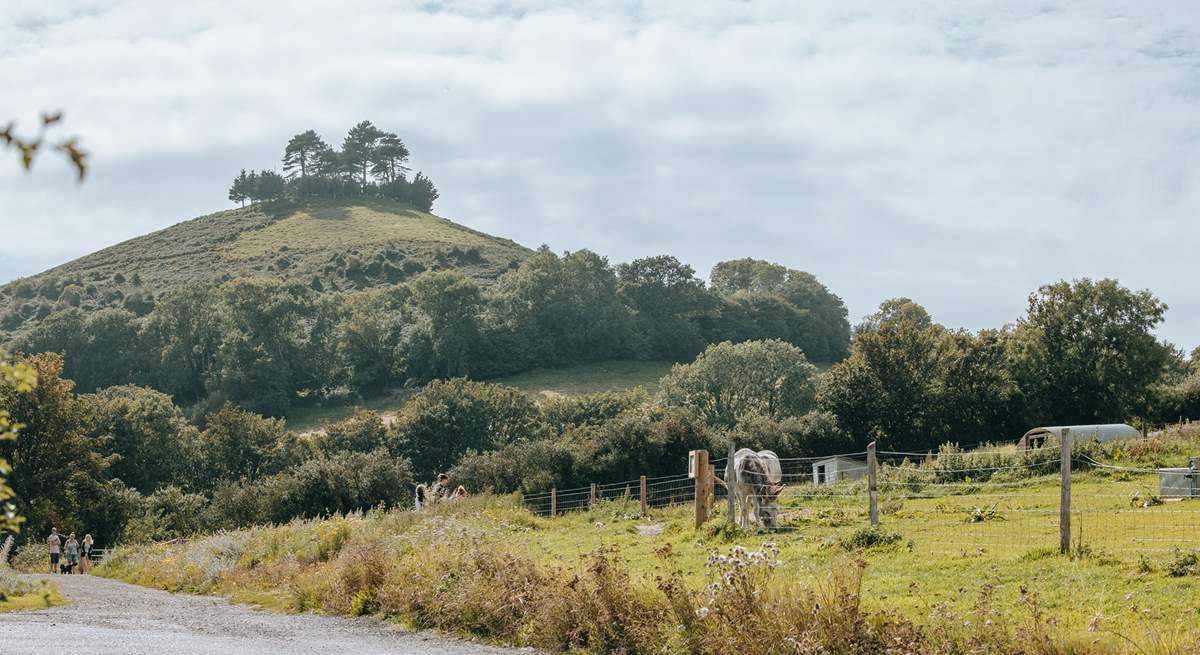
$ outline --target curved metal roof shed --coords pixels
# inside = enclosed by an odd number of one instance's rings
[[[1051,426],[1033,428],[1023,435],[1018,445],[1025,449],[1040,446],[1049,435],[1061,439],[1064,431],[1069,429],[1074,440],[1078,441],[1092,439],[1103,442],[1116,440],[1137,438],[1141,436],[1140,432],[1135,428],[1126,424],[1101,424],[1095,425]]]

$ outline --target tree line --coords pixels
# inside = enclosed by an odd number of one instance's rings
[[[120,308],[87,313],[72,307],[53,313],[12,345],[24,353],[57,352],[65,354],[65,373],[83,392],[121,384],[149,385],[167,393],[198,416],[230,400],[255,412],[280,416],[296,401],[346,393],[369,397],[385,389],[456,376],[487,379],[527,370],[620,358],[687,361],[712,342],[775,338],[797,345],[815,361],[829,362],[847,356],[850,329],[843,302],[810,274],[753,259],[724,262],[713,268],[711,286],[696,277],[692,268],[666,255],[614,266],[586,249],[560,255],[543,248],[486,288],[454,271],[425,272],[402,284],[350,293],[319,293],[308,286],[269,278],[242,278],[215,285],[195,284],[164,294],[144,317]],[[770,286],[757,281],[769,276]]]
[[[19,394],[12,385],[0,388],[0,407],[24,427],[19,440],[0,443],[0,456],[13,464],[10,484],[32,531],[42,532],[51,522],[69,529],[86,527],[104,538],[157,539],[238,526],[411,502],[412,483],[445,472],[474,491],[532,491],[678,473],[689,449],[706,448],[721,454],[729,443],[796,456],[813,456],[858,449],[871,439],[887,449],[923,452],[947,443],[964,444],[1015,439],[1030,425],[1130,421],[1142,423],[1200,416],[1200,348],[1188,355],[1152,336],[1165,307],[1149,293],[1126,290],[1112,280],[1048,284],[1031,295],[1028,311],[1011,327],[974,333],[942,327],[918,303],[902,298],[887,301],[855,328],[850,355],[822,374],[796,345],[777,339],[711,343],[692,361],[675,365],[651,396],[643,388],[538,401],[514,388],[460,378],[430,381],[412,396],[389,427],[373,412],[361,412],[316,434],[291,434],[284,422],[225,403],[191,421],[166,393],[127,384],[81,394],[63,375],[61,354],[19,355],[16,364],[36,373],[37,386]],[[449,294],[442,301],[453,306],[459,295]]]
[[[283,175],[272,170],[250,171],[243,169],[234,179],[228,193],[229,200],[241,204],[277,200],[287,197],[303,198],[310,197],[352,198],[362,196],[386,197],[409,204],[423,211],[430,211],[439,194],[432,181],[419,171],[409,180],[409,149],[396,134],[381,130],[368,121],[362,121],[349,130],[339,150],[330,146],[312,129],[291,137],[285,148],[282,160]]]

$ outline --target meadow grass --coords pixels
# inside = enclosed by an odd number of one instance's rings
[[[385,201],[373,200],[368,204],[343,205],[325,202],[316,202],[257,230],[241,232],[224,251],[225,256],[234,259],[255,258],[276,253],[282,245],[292,252],[320,251],[338,252],[385,243],[424,244],[455,246],[464,248],[493,246],[496,240],[480,233],[468,230],[443,218]]]
[[[656,392],[659,380],[670,371],[673,362],[665,361],[612,360],[562,368],[538,369],[492,380],[491,382],[512,386],[535,396],[568,396],[607,391],[619,391],[641,386],[652,394]]]
[[[651,393],[655,393],[660,378],[670,370],[672,363],[668,361],[612,360],[555,369],[540,369],[486,381],[515,387],[537,399],[543,399],[558,396],[571,396],[604,391],[620,391],[641,386]],[[396,390],[382,395],[348,402],[327,401],[320,404],[298,404],[289,410],[286,416],[288,429],[298,432],[311,432],[324,426],[350,417],[359,409],[372,410],[386,415],[399,412],[412,393],[404,390]]]
[[[992,640],[994,647],[970,652],[1185,653],[1199,639],[1200,577],[1170,575],[1173,552],[1129,550],[1121,541],[1129,521],[1117,512],[1085,529],[1084,547],[1067,556],[1056,552],[1057,532],[1047,523],[1009,519],[1014,509],[1000,499],[996,514],[982,522],[968,522],[969,508],[985,500],[968,494],[906,500],[883,516],[880,531],[893,539],[863,539],[866,506],[848,484],[846,496],[786,497],[782,532],[750,535],[728,526],[719,502],[713,520],[696,531],[690,503],[654,510],[643,518],[636,500],[603,501],[594,509],[549,519],[533,516],[513,497],[478,497],[429,512],[380,511],[243,530],[200,538],[182,546],[152,545],[117,549],[99,573],[164,589],[223,594],[279,610],[384,615],[409,626],[443,629],[507,643],[603,652],[619,638],[593,622],[584,637],[565,627],[590,612],[640,637],[626,652],[720,652],[734,637],[706,622],[694,627],[704,644],[682,644],[621,609],[670,625],[680,603],[696,612],[710,599],[715,556],[738,546],[756,552],[772,549],[777,566],[758,583],[791,623],[776,626],[762,616],[764,635],[810,630],[806,616],[822,607],[814,594],[851,595],[863,635],[915,641],[912,652],[968,652],[963,644]],[[1088,473],[1075,485],[1085,513],[1118,508],[1101,494],[1114,481]],[[1049,479],[1033,479],[1011,498],[1039,510],[1057,502],[1057,488]],[[1150,526],[1165,506],[1151,506],[1137,519]],[[633,596],[607,597],[620,582]],[[578,607],[605,597],[614,607]],[[530,605],[520,609],[500,600],[502,595]],[[1064,649],[1029,645],[1041,638]],[[566,596],[548,600],[545,585]],[[1145,480],[1120,480],[1137,487]],[[584,587],[590,600],[576,598]]]

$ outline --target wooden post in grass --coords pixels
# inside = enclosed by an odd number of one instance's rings
[[[593,509],[597,504],[598,500],[597,491],[597,483],[591,483],[590,485],[589,506],[588,504],[589,510]]]
[[[713,504],[716,499],[716,464],[708,464],[708,475],[704,476],[704,516],[713,517]]]
[[[1071,496],[1072,437],[1070,428],[1063,428],[1061,439],[1061,458],[1060,462],[1061,480],[1060,509],[1060,552],[1064,554],[1069,553],[1071,542],[1071,518],[1070,514]]]
[[[556,488],[552,487],[550,494],[550,517],[553,518],[556,516],[557,504],[556,492]]]
[[[870,442],[867,447],[868,482],[869,514],[870,525],[873,529],[878,526],[877,471],[876,448],[876,442]]]
[[[736,501],[734,492],[736,471],[734,466],[735,444],[731,441],[729,445],[724,478],[726,484],[727,500],[727,523],[735,523]]]
[[[707,485],[706,481],[709,471],[707,450],[701,450],[692,451],[692,458],[695,487],[694,501],[695,513],[695,526],[698,530],[706,522],[708,517],[707,506],[705,501]]]
[[[639,479],[641,511],[643,517],[648,516],[648,489],[647,478],[645,475],[641,475]]]

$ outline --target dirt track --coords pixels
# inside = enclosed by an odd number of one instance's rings
[[[380,653],[446,655],[487,654],[513,654],[521,651],[490,647],[437,635],[406,632],[384,622],[369,618],[353,619],[306,615],[289,615],[261,612],[214,597],[169,593],[90,576],[50,576],[69,604],[41,610],[0,613],[0,651],[6,655],[77,651],[95,655],[234,655],[304,653],[308,655],[344,654],[365,655]],[[48,576],[27,576],[32,580]]]

